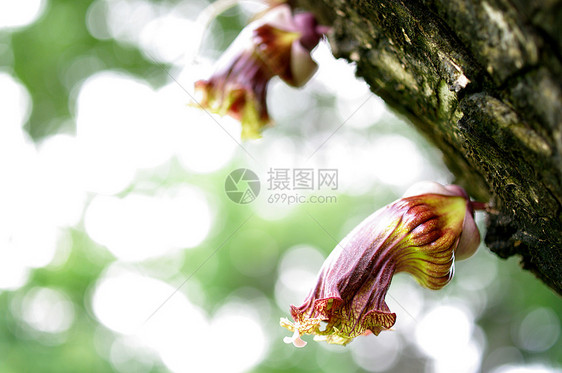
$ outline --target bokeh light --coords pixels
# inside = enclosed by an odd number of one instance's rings
[[[396,364],[401,352],[403,345],[399,334],[388,332],[380,335],[379,338],[362,338],[353,344],[352,351],[353,357],[359,366],[369,372],[382,372],[387,371],[392,368]]]
[[[416,331],[416,338],[419,346],[427,355],[437,359],[454,355],[456,350],[463,349],[468,345],[472,331],[472,321],[470,315],[465,311],[457,307],[449,306],[438,306],[426,313],[418,324]]]
[[[137,169],[148,168],[160,165],[171,157],[172,151],[167,140],[171,135],[171,123],[160,120],[161,106],[155,104],[157,97],[154,91],[145,83],[119,73],[111,72],[102,72],[87,79],[81,86],[77,101],[77,137],[83,157],[82,161],[85,166],[84,179],[86,189],[95,193],[112,194],[120,192],[131,183]]]
[[[244,372],[262,359],[267,347],[265,335],[259,323],[241,306],[224,305],[211,320],[199,307],[190,302],[183,294],[164,282],[144,276],[127,269],[114,267],[108,270],[106,274],[99,282],[93,294],[93,309],[95,314],[104,325],[117,332],[134,338],[130,343],[141,343],[157,352],[166,366],[173,372],[184,372],[190,370],[201,372],[212,372],[221,371]],[[112,350],[114,364],[129,358],[120,356],[117,351]],[[221,359],[216,359],[216,351],[221,351]]]
[[[99,196],[94,199],[89,206],[85,217],[85,226],[88,233],[93,240],[108,248],[118,259],[130,261],[141,260],[164,255],[174,250],[194,247],[200,244],[206,236],[210,229],[212,221],[211,212],[203,194],[193,188],[183,187],[173,190],[160,190],[158,196],[150,196],[138,193],[132,193],[123,198],[107,196]]]
[[[17,28],[24,27],[36,21],[44,11],[47,5],[47,0],[21,0],[17,2],[12,2],[4,1],[0,2],[0,30],[4,28]]]
[[[299,246],[291,248],[287,251],[281,260],[279,266],[279,278],[275,287],[275,294],[277,303],[281,309],[288,309],[288,305],[293,304],[298,306],[302,303],[310,290],[314,285],[316,280],[316,276],[325,258],[322,255],[317,249],[307,246]]]
[[[538,308],[529,312],[523,319],[520,324],[516,326],[515,337],[517,345],[521,348],[528,351],[540,352],[545,351],[552,347],[560,337],[560,320],[551,308]]]
[[[74,319],[74,309],[72,304],[64,293],[50,288],[32,288],[25,296],[22,302],[20,317],[24,321],[31,327],[41,332],[48,333],[61,333],[67,331],[70,327]]]

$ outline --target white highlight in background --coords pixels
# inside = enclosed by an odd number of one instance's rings
[[[434,360],[432,364],[435,372],[445,372],[474,373],[479,370],[482,356],[482,349],[472,337],[474,325],[473,317],[465,310],[454,305],[434,306],[417,325],[415,335],[418,348]]]
[[[170,146],[170,140],[173,136],[174,124],[161,119],[166,106],[161,103],[153,90],[144,82],[120,73],[105,71],[90,76],[80,88],[77,103],[77,135],[80,148],[82,152],[84,171],[82,176],[86,190],[104,194],[118,193],[129,185],[138,169],[152,168],[162,164],[171,158],[173,151]]]
[[[394,135],[379,136],[370,143],[370,172],[374,174],[381,182],[399,187],[404,187],[410,185],[419,180],[424,166],[422,162],[423,158],[415,144],[411,141],[402,136]]]
[[[118,333],[129,334],[144,345],[148,346],[157,352],[166,366],[173,372],[216,372],[220,371],[237,372],[247,371],[260,362],[265,355],[267,344],[265,334],[257,320],[251,317],[251,313],[238,306],[232,307],[228,304],[222,307],[213,319],[209,319],[201,309],[191,303],[180,290],[169,299],[165,301],[176,289],[161,281],[126,270],[111,268],[99,281],[93,295],[93,311],[100,322]],[[118,356],[113,356],[112,360],[118,359]],[[146,320],[155,311],[151,318]]]
[[[275,299],[279,308],[286,311],[290,304],[299,305],[303,302],[310,291],[314,286],[317,275],[325,259],[318,249],[310,246],[299,245],[288,249],[284,254],[280,262],[278,270],[279,276],[275,286]]]
[[[164,165],[174,156],[178,156],[181,162],[187,169],[202,173],[212,172],[221,168],[232,158],[237,147],[236,140],[240,136],[229,132],[239,130],[240,126],[222,118],[218,124],[205,112],[187,106],[190,98],[175,81],[158,91],[154,90],[144,82],[124,74],[108,71],[91,75],[80,88],[77,101],[77,139],[81,151],[82,173],[81,177],[85,190],[101,194],[115,194],[121,192],[132,183],[138,171]]]
[[[209,232],[212,222],[211,212],[203,194],[190,186],[161,191],[158,195],[152,196],[133,192],[123,198],[104,196],[98,196],[91,203],[86,212],[85,221],[86,232],[95,241],[104,246],[119,259],[129,261],[137,261],[162,256],[181,249],[195,247],[203,241]]]
[[[388,370],[395,366],[398,361],[403,344],[399,334],[392,331],[384,331],[378,336],[370,335],[357,337],[353,344],[350,345],[353,358],[356,363],[362,368],[371,372],[383,372]]]
[[[193,0],[175,5],[170,5],[166,3],[158,3],[142,0],[130,0],[126,1],[112,0],[97,0],[89,7],[86,17],[86,25],[91,35],[102,40],[113,38],[120,42],[124,42],[136,46],[150,59],[155,59],[160,62],[171,63],[181,66],[194,59],[197,48],[200,44],[201,38],[205,37],[205,47],[210,48],[214,43],[215,37],[209,31],[204,35],[203,25],[195,23],[196,17],[206,6],[208,2]]]
[[[74,321],[74,308],[72,303],[65,294],[55,289],[35,287],[27,292],[21,304],[21,314],[18,316],[31,327],[38,331],[46,333],[61,333],[67,331]]]
[[[550,308],[541,307],[533,310],[527,314],[520,324],[516,326],[515,339],[516,344],[521,348],[528,351],[537,352],[547,351],[558,341],[560,334],[560,320],[554,311]]]
[[[70,206],[77,200],[68,201],[72,188],[58,176],[73,172],[66,162],[59,162],[61,158],[72,157],[72,154],[56,155],[66,150],[60,148],[53,152],[44,147],[38,152],[22,127],[29,115],[31,108],[30,95],[24,87],[8,74],[0,73],[0,140],[0,207],[0,282],[0,289],[16,289],[26,283],[29,268],[46,266],[53,259],[59,237],[59,228],[74,224],[81,213],[81,204]]]
[[[37,20],[43,13],[48,4],[43,0],[27,0],[9,1],[5,0],[0,2],[0,29],[7,28],[16,28],[28,26]]]

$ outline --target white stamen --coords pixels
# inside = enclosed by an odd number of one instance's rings
[[[300,334],[297,328],[291,337],[286,337],[283,339],[284,343],[290,344],[291,342],[295,347],[300,348],[306,346],[307,342],[306,342],[300,338]]]

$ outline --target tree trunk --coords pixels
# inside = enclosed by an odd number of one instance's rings
[[[322,23],[333,26],[330,39],[334,55],[356,62],[358,73],[389,106],[407,117],[433,143],[442,150],[447,165],[456,177],[456,183],[463,185],[477,200],[490,201],[495,211],[488,214],[486,245],[502,258],[521,254],[523,267],[531,271],[555,291],[562,295],[562,157],[562,1],[556,0],[381,0],[359,1],[331,0],[300,0],[299,6],[314,12]]]

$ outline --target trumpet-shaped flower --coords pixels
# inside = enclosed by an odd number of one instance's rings
[[[480,242],[480,236],[473,217],[475,208],[481,208],[481,204],[471,202],[465,191],[456,185],[444,186],[434,183],[425,183],[415,186],[402,198],[377,211],[362,222],[338,244],[326,260],[321,269],[315,286],[301,306],[291,306],[291,312],[294,322],[281,318],[281,325],[293,332],[293,336],[285,338],[285,342],[301,347],[306,343],[299,337],[304,334],[314,334],[316,340],[324,340],[330,343],[345,345],[360,335],[372,333],[377,335],[382,331],[390,329],[396,321],[396,315],[391,312],[385,301],[385,297],[393,276],[397,272],[408,272],[424,287],[437,290],[446,285],[452,278],[455,257],[465,258],[473,254]]]
[[[288,84],[297,87],[304,85],[313,75],[317,68],[309,53],[317,45],[325,28],[317,24],[314,16],[310,13],[293,14],[288,4],[273,6],[264,16],[248,25],[218,61],[215,71],[209,79],[197,81],[195,85],[201,107],[219,115],[230,115],[242,123],[242,138],[259,138],[262,129],[271,124],[266,103],[267,86],[272,77],[277,75]]]

